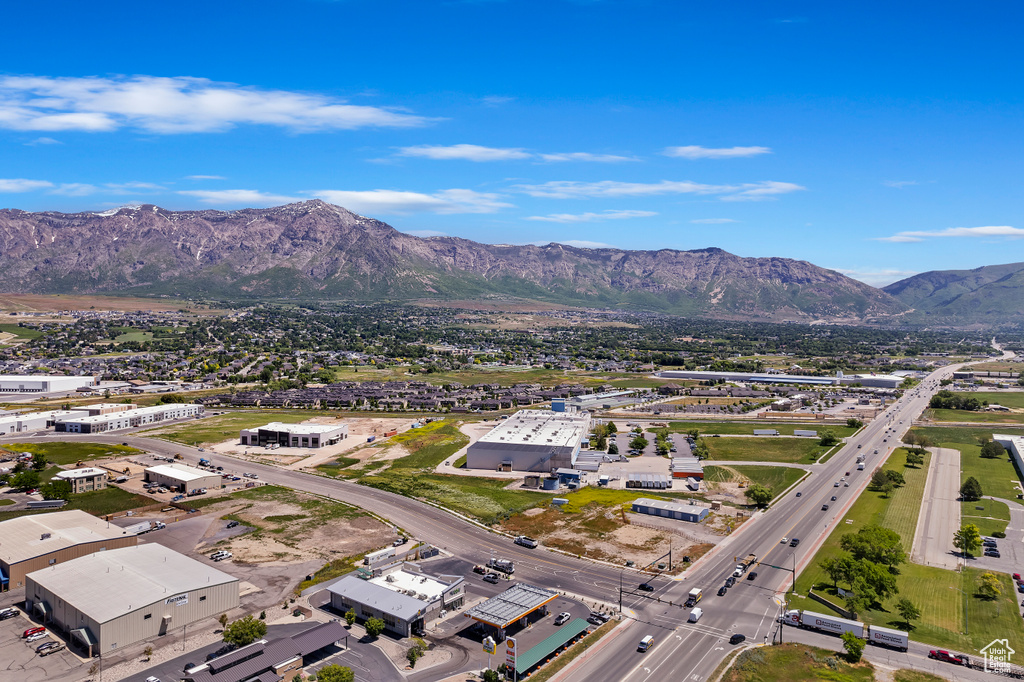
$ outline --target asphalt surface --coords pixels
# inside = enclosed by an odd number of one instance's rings
[[[959,560],[952,545],[953,535],[960,526],[960,504],[959,500],[960,476],[960,451],[950,448],[933,448],[931,460],[910,559],[915,563],[952,570],[956,570]]]
[[[609,679],[628,681],[667,680],[704,681],[728,652],[728,636],[739,631],[755,642],[769,634],[782,607],[775,595],[784,591],[866,486],[872,470],[881,463],[926,406],[940,379],[950,375],[959,365],[938,369],[853,437],[826,463],[814,468],[810,476],[766,512],[758,514],[720,544],[680,580],[655,579],[655,593],[636,593],[635,586],[644,580],[628,569],[592,562],[540,549],[530,550],[473,523],[419,501],[344,481],[238,460],[214,453],[202,453],[218,466],[258,473],[260,480],[345,501],[382,516],[416,538],[440,546],[455,557],[471,563],[483,563],[491,555],[516,561],[516,580],[558,589],[591,600],[613,603],[618,599],[620,580],[631,590],[623,599],[623,606],[635,621],[628,631],[562,679],[580,680]],[[56,434],[50,438],[121,443],[172,456],[180,453],[189,464],[199,461],[198,450],[180,444],[123,434],[101,435]],[[732,572],[736,558],[755,552],[760,562],[757,581],[742,580],[723,597],[716,596],[717,589]],[[690,610],[679,606],[692,586],[704,589],[703,616],[697,624],[685,623]],[[647,633],[659,639],[660,645],[638,658],[635,644]],[[781,537],[798,537],[803,541],[796,549],[780,542]],[[866,470],[856,471],[856,454],[866,454]],[[849,487],[833,485],[850,470]]]

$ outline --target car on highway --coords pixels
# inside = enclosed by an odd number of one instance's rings
[[[567,612],[562,612],[555,617],[554,624],[556,626],[560,626],[567,622],[571,619],[571,614]]]
[[[844,485],[844,487],[850,487],[850,486],[849,482],[845,482]]]
[[[736,633],[730,637],[729,643],[735,645],[744,642],[746,638],[744,634]]]
[[[823,504],[821,508],[821,511],[828,511],[829,509],[829,504],[825,503],[827,504]]]
[[[797,492],[796,495],[796,497],[800,497],[802,496],[802,492]]]
[[[646,583],[641,583],[638,587],[639,590],[645,592],[652,592],[656,589],[650,583],[644,582]]]
[[[929,651],[928,657],[934,659],[958,665],[964,665],[967,657],[961,654],[953,654],[948,651],[939,649],[941,650],[933,650]]]
[[[477,565],[473,567],[472,571],[475,573],[483,575],[487,573],[487,571],[485,567],[480,565]]]
[[[483,581],[493,584],[497,584],[499,581],[499,576],[495,573],[489,573],[483,577]]]
[[[637,650],[641,652],[645,652],[649,650],[653,644],[654,640],[652,636],[648,635],[643,638],[638,645]]]
[[[787,537],[783,536],[780,542],[780,544],[785,544],[789,541]]]
[[[831,501],[835,501],[837,500],[837,496],[833,495],[832,497],[831,495]]]
[[[840,481],[835,481],[834,483],[834,487],[840,487],[841,483]]]
[[[751,581],[755,580],[758,574],[756,571],[753,571],[748,574],[746,580]]]
[[[728,590],[727,586],[722,586],[717,593],[719,597],[724,596],[727,594]]]
[[[792,547],[796,547],[800,544],[800,539],[798,538],[794,538],[790,541],[789,546]]]
[[[154,676],[150,676],[146,678],[145,682],[161,682],[160,679]]]
[[[736,579],[734,576],[729,576],[726,580],[725,582],[725,586],[729,588],[733,587],[735,585]]]

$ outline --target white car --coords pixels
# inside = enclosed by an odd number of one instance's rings
[[[780,542],[780,544],[785,544],[788,542],[788,538],[787,537],[783,537]]]
[[[26,638],[26,642],[33,642],[48,636],[48,632],[44,631],[36,633],[31,635]]]

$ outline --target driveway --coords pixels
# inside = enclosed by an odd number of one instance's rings
[[[953,536],[960,526],[960,505],[959,499],[960,476],[960,454],[958,450],[949,448],[930,448],[932,455],[911,553],[911,561],[918,564],[938,567],[950,570],[956,570],[959,560],[953,545]]]

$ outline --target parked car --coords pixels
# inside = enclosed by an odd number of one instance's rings
[[[555,626],[559,626],[570,620],[571,614],[567,612],[562,612],[555,617],[554,624]]]
[[[499,582],[499,578],[497,574],[493,573],[489,573],[483,577],[484,581],[492,584],[496,584]]]
[[[650,583],[644,582],[646,583],[641,583],[638,587],[639,590],[645,592],[652,592],[656,589]]]
[[[45,630],[43,631],[32,634],[25,638],[27,642],[32,642],[43,638],[48,636],[48,634]]]
[[[483,575],[487,573],[487,572],[486,568],[480,565],[477,565],[472,568],[473,572],[479,574]]]
[[[40,633],[46,633],[46,628],[41,626],[37,626],[24,630],[22,637],[26,639],[31,636]]]
[[[230,520],[226,527],[229,528],[233,528],[238,526],[239,522],[236,520],[232,520],[231,522]]]
[[[746,638],[743,634],[736,633],[731,636],[729,642],[734,645],[744,642]]]
[[[49,642],[40,646],[42,647],[46,647],[41,650],[37,648],[37,652],[42,658],[65,649],[65,644],[58,642]]]
[[[589,617],[598,620],[601,624],[605,623],[609,621],[611,617],[607,614],[599,612],[592,611]]]
[[[1022,581],[1021,574],[1017,573],[1013,573],[1012,576],[1014,581],[1018,583]]]
[[[0,621],[1,621],[16,617],[19,613],[13,609],[8,609],[0,612]]]

